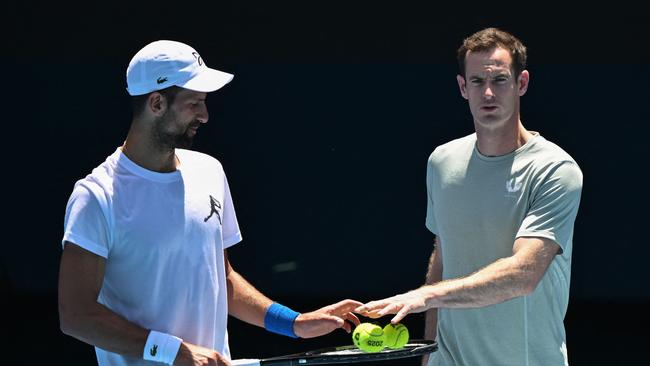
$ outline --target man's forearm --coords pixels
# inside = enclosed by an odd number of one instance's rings
[[[96,307],[92,307],[92,311],[82,315],[76,315],[73,320],[61,321],[61,330],[66,334],[107,351],[135,358],[144,358],[144,350],[150,331],[139,326],[123,318],[100,304]],[[197,361],[201,364],[213,364],[218,361],[217,365],[230,365],[230,361],[214,350],[183,341],[180,345],[175,355],[167,354],[174,357],[173,365],[195,365]],[[159,353],[158,358],[165,354]],[[151,353],[152,357],[156,355]]]
[[[432,285],[441,281],[442,279],[442,267],[440,241],[436,237],[434,248],[431,255],[427,271],[425,282],[426,285]],[[437,308],[426,310],[425,317],[424,339],[434,340],[437,335],[437,324],[438,312]]]
[[[544,275],[550,264],[560,248],[556,243],[549,239],[533,237],[529,238],[518,238],[513,247],[513,255],[496,261],[475,273],[465,277],[446,280],[430,285],[426,285],[411,291],[381,300],[372,301],[356,309],[360,314],[373,317],[380,317],[387,314],[396,314],[392,322],[398,322],[410,313],[419,312],[424,312],[430,309],[445,308],[473,308],[493,305],[519,296],[523,296],[532,292]],[[441,250],[444,255],[444,242]]]
[[[144,348],[149,332],[149,330],[143,328],[123,318],[101,304],[88,306],[88,310],[83,313],[66,313],[66,309],[61,309],[61,329],[64,333],[87,343],[111,352],[138,358],[142,357]]]
[[[448,280],[416,290],[422,292],[427,308],[472,308],[492,305],[506,301],[516,297],[527,295],[533,291],[543,276],[551,262],[559,250],[559,246],[551,240],[542,238],[520,238],[515,241],[512,256],[500,259],[492,263],[480,270],[466,277]]]
[[[269,299],[258,290],[235,271],[231,269],[227,276],[229,314],[241,320],[260,327],[264,327],[264,318],[266,309],[272,304],[272,300]]]
[[[473,308],[487,306],[503,302],[516,297],[525,295],[533,290],[530,285],[530,281],[525,270],[519,266],[515,257],[500,259],[475,273],[466,277],[443,281],[433,285],[424,286],[416,292],[422,290],[426,299],[427,308]]]

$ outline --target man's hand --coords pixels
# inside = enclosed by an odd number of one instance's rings
[[[407,314],[417,312],[422,312],[427,310],[425,299],[424,287],[391,297],[379,300],[369,302],[355,309],[354,312],[371,318],[378,318],[388,314],[396,314],[396,316],[391,319],[391,323],[395,324],[404,318]]]
[[[294,333],[301,338],[312,338],[327,334],[338,328],[342,328],[349,333],[353,330],[351,323],[356,326],[360,323],[359,319],[350,311],[364,304],[357,301],[347,299],[339,302],[335,304],[329,305],[312,312],[300,314],[296,319],[294,323]]]
[[[214,350],[184,342],[182,342],[174,363],[175,366],[232,366],[231,362],[226,358]]]

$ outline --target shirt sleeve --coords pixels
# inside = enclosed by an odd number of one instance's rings
[[[222,232],[224,249],[238,243],[243,240],[239,227],[227,179],[224,173],[224,198],[223,221]]]
[[[571,242],[572,238],[575,219],[577,215],[581,195],[583,175],[576,163],[569,161],[565,161],[552,168],[545,176],[543,180],[535,191],[531,206],[522,223],[516,237],[542,237],[555,241],[564,251]]]
[[[98,200],[95,196],[88,188],[81,184],[76,184],[67,204],[64,222],[64,235],[62,241],[64,247],[66,242],[71,242],[93,253],[102,257],[107,258],[109,250],[109,226],[105,214]]]
[[[427,165],[426,179],[427,193],[427,207],[425,225],[433,234],[437,234],[438,232],[437,222],[435,218],[434,207],[433,194],[434,172],[433,153],[429,159]]]

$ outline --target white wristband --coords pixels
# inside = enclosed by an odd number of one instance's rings
[[[172,365],[175,359],[183,339],[171,335],[151,330],[148,336],[143,353],[143,357],[145,360],[165,363],[165,364]]]

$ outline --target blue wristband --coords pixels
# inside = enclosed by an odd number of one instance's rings
[[[293,329],[294,322],[299,313],[292,310],[287,307],[277,303],[273,303],[268,309],[265,315],[264,324],[266,330],[293,338],[299,338],[294,332]]]

